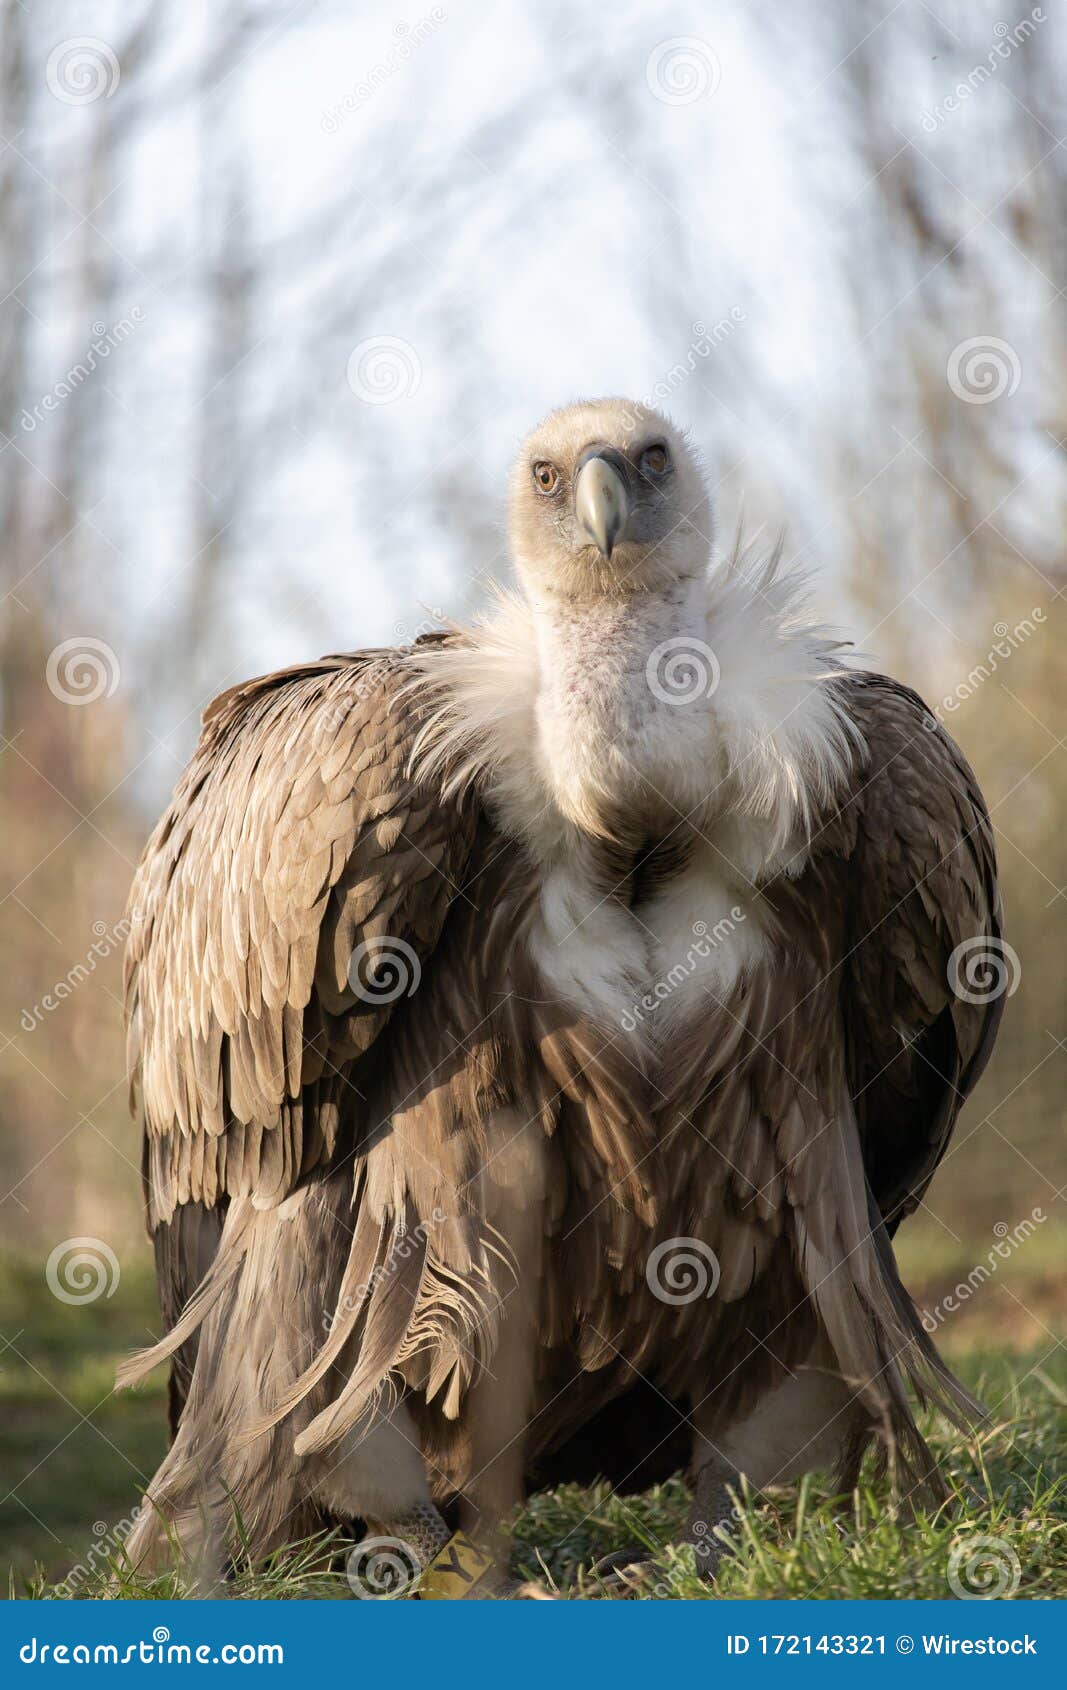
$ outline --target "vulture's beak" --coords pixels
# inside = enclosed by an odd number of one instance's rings
[[[625,477],[607,455],[609,448],[591,452],[580,466],[574,485],[574,510],[579,526],[600,551],[604,558],[610,560],[615,545],[624,535],[630,508],[630,495]]]

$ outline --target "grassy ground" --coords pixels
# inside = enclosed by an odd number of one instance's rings
[[[607,1587],[590,1572],[591,1563],[610,1551],[641,1543],[653,1561],[653,1571],[632,1593],[639,1599],[682,1598],[950,1596],[949,1567],[958,1563],[957,1582],[1028,1596],[1067,1597],[1067,1353],[1062,1345],[1062,1234],[1030,1242],[1026,1262],[1012,1263],[963,1303],[937,1336],[946,1356],[992,1411],[988,1428],[970,1445],[943,1427],[929,1429],[955,1493],[952,1506],[905,1521],[895,1516],[886,1484],[873,1480],[851,1498],[834,1500],[816,1479],[765,1498],[741,1498],[733,1546],[713,1590],[698,1577],[691,1550],[670,1549],[686,1514],[686,1494],[679,1480],[634,1499],[570,1487],[536,1496],[513,1523],[512,1570],[568,1598],[603,1598],[628,1592]],[[10,1594],[101,1595],[131,1513],[164,1448],[163,1374],[139,1392],[111,1395],[116,1359],[144,1339],[155,1324],[154,1293],[148,1276],[126,1271],[113,1298],[82,1307],[60,1304],[45,1291],[39,1266],[0,1261],[0,1477],[0,1565],[10,1566]],[[296,1546],[266,1568],[240,1568],[228,1594],[265,1597],[348,1597],[343,1542],[337,1537]],[[976,1261],[975,1250],[947,1251],[919,1231],[908,1250],[907,1275],[922,1306],[933,1307]],[[121,1595],[188,1595],[190,1591],[177,1570],[151,1585],[120,1575]]]

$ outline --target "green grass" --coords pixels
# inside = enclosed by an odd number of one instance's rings
[[[700,1579],[691,1550],[672,1548],[687,1515],[686,1487],[678,1479],[636,1498],[618,1498],[602,1487],[568,1487],[535,1496],[512,1524],[512,1571],[565,1598],[845,1598],[950,1596],[948,1564],[975,1537],[991,1537],[1018,1597],[1067,1597],[1067,1353],[1042,1329],[1039,1343],[1022,1352],[992,1320],[992,1342],[972,1323],[941,1334],[953,1364],[991,1410],[990,1424],[975,1441],[933,1424],[928,1432],[953,1490],[953,1501],[940,1510],[898,1518],[886,1483],[872,1478],[852,1497],[835,1499],[817,1478],[766,1497],[741,1496],[732,1545],[713,1588]],[[0,1298],[5,1314],[0,1362],[0,1563],[10,1566],[10,1594],[146,1597],[203,1595],[181,1565],[150,1582],[134,1576],[121,1560],[123,1527],[165,1445],[162,1373],[139,1393],[111,1394],[115,1361],[155,1326],[154,1292],[148,1275],[125,1271],[114,1298],[84,1307],[61,1305],[46,1292],[39,1268],[0,1262]],[[226,1595],[265,1598],[348,1598],[341,1534],[293,1545],[261,1567],[239,1560]],[[650,1572],[633,1590],[607,1585],[590,1571],[598,1557],[639,1543],[650,1557]],[[1040,1326],[1056,1317],[1045,1302],[1015,1280],[1013,1295],[1041,1314]],[[73,1590],[59,1583],[77,1566]]]
[[[635,1599],[946,1598],[954,1594],[946,1579],[953,1550],[979,1535],[999,1539],[1004,1547],[993,1549],[1012,1582],[1018,1562],[1018,1597],[1067,1597],[1067,1394],[1050,1374],[1015,1388],[1004,1365],[965,1372],[990,1403],[1005,1397],[987,1429],[970,1446],[936,1426],[928,1430],[953,1494],[943,1509],[900,1516],[884,1483],[870,1484],[842,1499],[813,1477],[763,1498],[742,1494],[730,1542],[733,1553],[722,1560],[714,1588],[699,1577],[692,1550],[671,1548],[684,1523],[689,1498],[679,1479],[635,1499],[619,1499],[603,1487],[588,1492],[571,1487],[533,1498],[514,1527],[514,1563],[518,1571],[574,1598],[610,1595],[587,1569],[598,1556],[639,1543],[652,1557],[649,1571],[630,1593]]]
[[[113,1394],[116,1361],[158,1326],[154,1289],[146,1268],[140,1275],[124,1273],[114,1296],[83,1307],[57,1301],[45,1287],[43,1264],[0,1258],[0,1565],[12,1567],[16,1588],[38,1566],[54,1579],[82,1560],[128,1517],[166,1448],[165,1381],[162,1370],[141,1393]]]

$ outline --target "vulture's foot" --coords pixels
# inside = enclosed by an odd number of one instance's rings
[[[737,1524],[737,1509],[734,1497],[742,1486],[738,1471],[714,1453],[698,1471],[693,1482],[693,1496],[686,1529],[681,1541],[693,1548],[697,1573],[710,1582],[715,1581],[724,1558],[731,1553],[729,1538]],[[607,1594],[617,1597],[648,1595],[668,1599],[677,1594],[677,1581],[671,1570],[650,1559],[647,1545],[631,1545],[600,1557],[589,1570]]]
[[[649,1581],[657,1577],[658,1569],[648,1557],[646,1546],[637,1545],[610,1553],[600,1558],[592,1567],[591,1572],[612,1596],[634,1596],[648,1585]]]
[[[740,1488],[740,1476],[734,1468],[718,1457],[713,1457],[697,1473],[693,1487],[693,1498],[684,1541],[693,1547],[698,1572],[707,1580],[714,1580],[723,1558],[730,1552],[720,1533],[735,1524],[737,1511],[733,1496]]]
[[[464,1531],[451,1532],[438,1510],[426,1501],[391,1522],[367,1522],[367,1534],[351,1553],[348,1560],[348,1580],[356,1595],[431,1600],[487,1599],[491,1600],[556,1599],[552,1592],[532,1581],[515,1579],[502,1570],[491,1555]]]
[[[388,1520],[366,1520],[366,1534],[348,1556],[346,1570],[349,1584],[356,1596],[382,1598],[451,1599],[464,1596],[493,1570],[494,1562],[463,1533],[452,1533],[438,1509],[427,1499]]]

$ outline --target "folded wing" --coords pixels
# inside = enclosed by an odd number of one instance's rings
[[[993,1043],[1010,979],[1012,953],[1004,947],[992,825],[973,772],[961,752],[914,692],[879,675],[861,674],[839,684],[871,753],[845,813],[855,837],[848,863],[846,949],[842,991],[850,1078],[869,1184],[890,1232],[917,1206],[948,1145],[959,1109],[982,1073]]]
[[[146,1198],[150,1228],[169,1220],[177,1206],[247,1195],[259,1207],[279,1204],[309,1170],[331,1157],[342,1117],[358,1118],[360,1066],[433,949],[471,849],[476,821],[473,809],[417,785],[407,769],[417,718],[394,654],[362,653],[285,671],[234,689],[210,706],[198,748],[146,850],[130,896],[131,929],[126,962],[129,1064],[134,1105],[144,1125]]]

